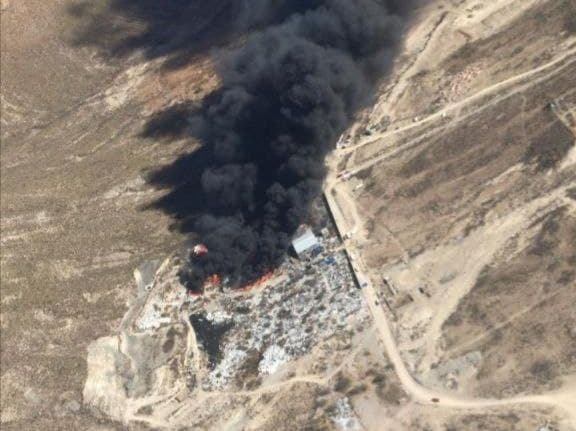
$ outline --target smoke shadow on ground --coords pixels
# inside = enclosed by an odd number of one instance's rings
[[[202,172],[213,164],[213,153],[209,146],[205,145],[191,153],[181,156],[171,164],[156,170],[149,174],[147,178],[148,183],[159,189],[168,190],[165,195],[143,208],[145,210],[159,210],[169,215],[174,222],[171,228],[187,234],[194,232],[194,223],[197,218],[202,215],[207,206],[207,200],[202,191]]]
[[[147,120],[140,135],[142,138],[157,139],[165,138],[171,140],[185,137],[190,135],[189,124],[189,119],[197,113],[198,109],[197,103],[189,102],[180,102],[155,113]]]
[[[208,197],[204,195],[202,185],[202,175],[206,169],[211,169],[217,165],[214,158],[213,145],[209,142],[199,142],[200,146],[196,147],[193,151],[179,156],[173,162],[155,169],[146,174],[146,181],[156,189],[167,191],[163,196],[142,208],[144,210],[158,210],[170,216],[173,221],[171,228],[185,234],[194,234],[194,222],[210,207]],[[194,131],[190,126],[190,119],[201,114],[201,108],[198,103],[190,101],[177,104],[156,113],[146,122],[140,136],[147,139],[170,141],[176,139],[193,139]],[[220,216],[232,216],[231,212],[222,207],[217,213]]]
[[[196,110],[181,105],[159,114],[146,125],[147,136],[165,136],[188,129],[203,145],[200,150],[183,156],[150,176],[149,183],[169,190],[167,194],[151,206],[171,215],[182,232],[194,232],[210,251],[201,255],[190,253],[181,277],[189,289],[201,290],[205,280],[216,274],[232,281],[232,285],[241,285],[259,277],[282,263],[288,250],[291,239],[301,224],[309,221],[311,204],[319,196],[326,169],[323,159],[334,147],[339,135],[351,124],[357,112],[371,103],[377,81],[390,67],[399,47],[406,20],[399,12],[395,0],[326,0],[322,5],[305,13],[294,12],[288,21],[268,27],[247,38],[243,44],[221,58],[216,66],[221,86],[206,97]]]
[[[371,103],[376,83],[389,68],[398,49],[407,18],[403,11],[411,0],[215,0],[209,3],[197,0],[177,0],[159,5],[155,0],[111,0],[100,10],[81,2],[69,12],[80,18],[87,17],[87,24],[75,40],[78,45],[95,45],[113,57],[123,57],[140,51],[148,58],[162,58],[167,66],[187,62],[195,55],[222,43],[234,48],[218,58],[216,69],[221,86],[199,102],[183,102],[156,114],[144,127],[142,135],[151,138],[177,139],[189,134],[201,143],[201,147],[150,174],[147,182],[168,192],[145,209],[159,209],[172,217],[178,231],[193,233],[210,251],[201,255],[190,254],[181,276],[188,289],[201,289],[206,279],[217,273],[235,286],[249,282],[278,266],[284,260],[291,239],[299,226],[308,221],[311,203],[319,196],[326,169],[323,159],[334,147],[339,135],[350,125],[358,111]],[[232,44],[233,37],[253,29],[261,30]],[[112,29],[105,33],[101,24]]]
[[[110,0],[102,2],[94,2],[86,0],[81,0],[72,4],[67,11],[76,22],[71,38],[72,44],[79,47],[94,47],[109,60],[127,57],[138,52],[143,54],[147,59],[164,58],[166,67],[176,67],[187,63],[195,56],[227,42],[234,32],[232,24],[234,20],[233,11],[233,0],[172,0],[168,1],[146,0]]]
[[[72,45],[79,47],[94,47],[109,60],[127,57],[138,52],[148,59],[163,58],[165,68],[177,68],[189,63],[196,56],[236,41],[245,33],[271,23],[280,21],[295,10],[303,10],[313,7],[319,0],[168,0],[164,1],[152,0],[104,0],[100,1],[76,0],[65,10],[75,23],[70,38]]]

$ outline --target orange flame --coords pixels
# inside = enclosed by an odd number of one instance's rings
[[[206,278],[205,284],[214,285],[216,285],[220,283],[221,282],[221,278],[219,274],[212,274]]]
[[[203,295],[206,288],[211,286],[215,286],[221,283],[221,276],[218,274],[212,274],[205,279],[201,289],[202,290],[198,291],[188,290],[188,295],[193,296],[201,296]]]
[[[239,290],[246,291],[258,286],[274,277],[275,274],[274,271],[269,271],[258,278],[241,286]]]

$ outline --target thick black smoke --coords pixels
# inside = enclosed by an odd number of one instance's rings
[[[209,275],[216,273],[229,278],[233,285],[252,280],[280,264],[285,256],[292,236],[300,224],[307,221],[310,204],[321,192],[321,185],[326,172],[324,159],[357,111],[369,101],[376,81],[390,64],[403,27],[403,2],[396,0],[328,0],[296,1],[288,14],[286,1],[261,0],[253,2],[257,7],[256,21],[268,22],[276,4],[282,7],[283,22],[269,26],[250,36],[242,46],[229,54],[217,67],[223,86],[204,102],[199,114],[192,118],[193,130],[204,144],[210,163],[201,174],[201,186],[190,199],[201,200],[204,205],[192,228],[210,252],[199,257],[192,253],[181,275],[188,288],[198,290]]]

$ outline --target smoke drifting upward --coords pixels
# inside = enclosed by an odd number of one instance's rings
[[[321,192],[321,186],[326,172],[324,159],[357,111],[369,101],[376,81],[391,62],[402,31],[405,2],[398,0],[353,0],[271,1],[253,1],[256,23],[273,21],[271,16],[282,16],[282,22],[271,25],[252,34],[241,47],[228,54],[217,67],[223,86],[205,100],[197,115],[192,118],[193,132],[203,143],[209,162],[201,172],[200,186],[190,198],[203,202],[192,228],[210,252],[198,256],[192,253],[180,276],[190,290],[199,290],[207,276],[216,273],[230,279],[233,285],[247,282],[278,266],[285,257],[292,237],[299,225],[307,221],[310,204]],[[250,15],[250,2],[243,2],[245,8],[240,19]],[[275,15],[274,5],[281,5],[281,13]]]

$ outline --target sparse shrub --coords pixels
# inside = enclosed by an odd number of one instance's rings
[[[563,271],[560,276],[558,280],[557,279],[558,284],[565,285],[566,285],[571,282],[575,279],[576,273],[575,271]]]
[[[457,54],[460,58],[467,60],[467,59],[471,59],[476,52],[477,50],[476,46],[472,44],[468,43],[467,43],[461,48],[460,48]]]
[[[379,390],[377,394],[389,404],[395,405],[399,405],[404,395],[405,395],[401,387],[396,384],[387,385],[385,390]]]
[[[480,308],[478,304],[474,303],[470,305],[469,310],[470,315],[472,322],[484,322],[487,317],[486,313],[482,310]]]
[[[524,48],[523,46],[519,46],[515,48],[512,53],[513,55],[517,55],[523,52]]]
[[[378,373],[372,378],[372,383],[380,387],[385,385],[386,381],[386,377],[384,374]]]
[[[524,156],[524,162],[535,166],[538,172],[541,172],[550,169],[555,168],[561,160],[563,160],[568,153],[572,148],[574,144],[574,138],[571,131],[558,120],[552,126],[545,130],[537,137],[533,140],[527,149]]]
[[[367,387],[367,385],[365,384],[358,384],[350,389],[347,393],[347,395],[351,397],[357,395],[366,391]]]
[[[350,387],[351,383],[351,382],[350,378],[346,376],[341,373],[339,373],[336,378],[336,381],[334,385],[334,390],[338,392],[344,392]]]
[[[262,381],[260,377],[256,377],[249,380],[245,385],[247,390],[253,390],[257,388],[261,385]]]
[[[530,373],[537,379],[539,383],[550,383],[554,378],[556,374],[553,363],[548,360],[539,360],[534,362],[530,368]]]
[[[567,13],[565,17],[564,18],[563,29],[570,34],[576,34],[576,11],[574,7],[572,13]]]
[[[137,414],[139,415],[148,416],[152,414],[153,412],[153,408],[149,404],[138,409]]]
[[[368,168],[363,169],[356,173],[356,177],[357,177],[363,180],[369,178],[372,174],[373,167],[370,167]]]
[[[548,19],[547,15],[541,12],[540,12],[535,15],[535,20],[540,24],[545,24]]]

